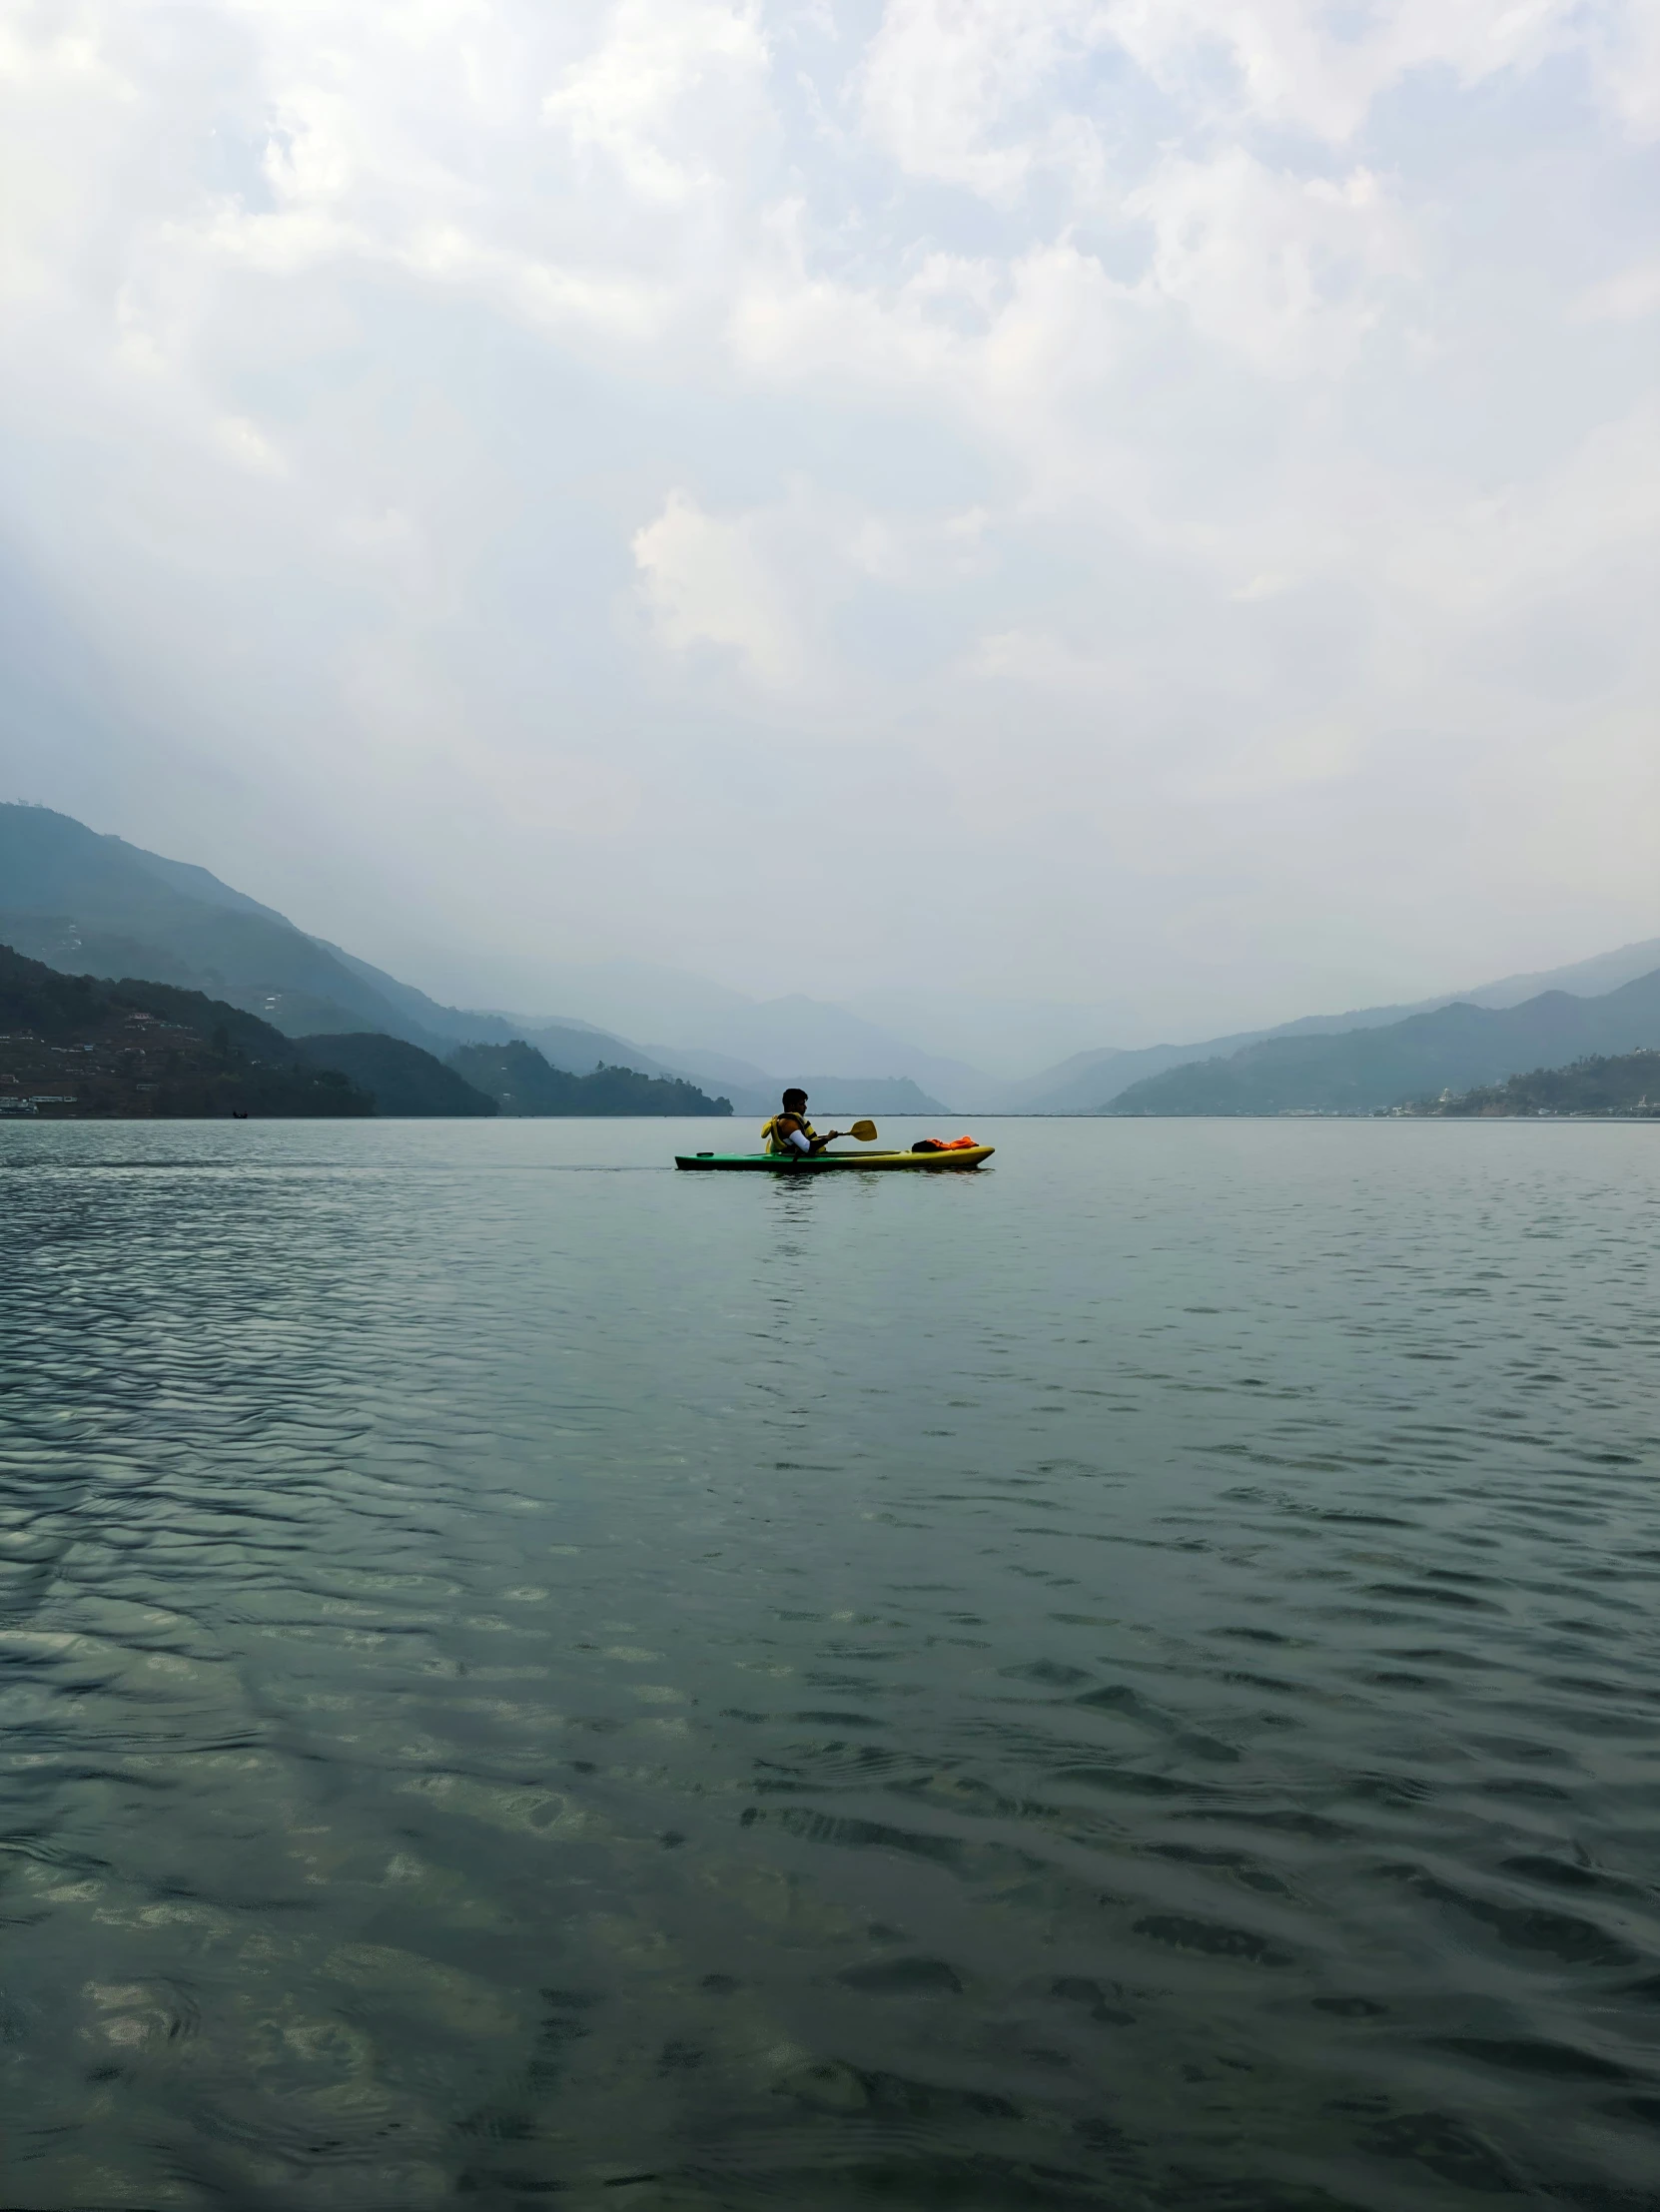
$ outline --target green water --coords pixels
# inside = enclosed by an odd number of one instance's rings
[[[1002,1122],[980,1176],[774,1179],[675,1175],[663,1163],[709,1124],[553,1122],[0,1127],[0,1833],[2,2205],[251,2208],[917,2206],[1321,2212],[1523,2204],[1650,2211],[1660,2196],[1660,1130],[1547,1125]]]

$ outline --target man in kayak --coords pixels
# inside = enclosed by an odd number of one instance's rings
[[[800,1088],[790,1088],[782,1094],[782,1110],[764,1124],[761,1132],[769,1153],[810,1157],[822,1152],[829,1143],[846,1132],[834,1130],[819,1135],[806,1117],[807,1096]]]

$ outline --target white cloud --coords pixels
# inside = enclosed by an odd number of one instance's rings
[[[1114,696],[1122,697],[1138,672],[1134,662],[1106,658],[1083,651],[1069,641],[1037,629],[1007,629],[990,634],[978,643],[965,664],[965,673],[971,681],[1005,682],[1021,689],[1055,693],[1097,703]]]
[[[826,699],[858,682],[858,671],[839,665],[833,628],[840,612],[870,588],[915,600],[942,593],[985,571],[990,514],[982,507],[931,516],[866,508],[835,490],[797,480],[776,504],[724,516],[707,512],[683,489],[672,490],[656,517],[634,533],[631,542],[640,595],[658,645],[675,654],[710,646],[731,652],[748,681],[767,690],[812,697],[821,711]]]
[[[1268,734],[1246,748],[1221,754],[1177,775],[1177,786],[1188,799],[1211,803],[1222,801],[1260,803],[1264,799],[1301,789],[1337,783],[1351,776],[1361,766],[1366,749],[1365,734],[1352,723],[1325,720]]]
[[[1660,13],[1651,0],[1616,0],[1614,5],[1594,11],[1589,25],[1600,91],[1607,105],[1633,135],[1643,140],[1660,136]]]
[[[288,472],[286,460],[271,439],[253,422],[243,416],[225,415],[213,426],[219,446],[241,466],[256,474],[282,476]]]
[[[682,490],[669,495],[660,515],[634,533],[631,544],[643,594],[660,643],[674,652],[705,645],[734,650],[748,673],[765,685],[783,685],[801,673],[805,644],[766,547],[766,517],[752,516],[723,519],[706,513]]]
[[[1009,200],[1043,161],[1076,159],[1079,141],[1065,114],[1031,117],[1030,104],[1047,89],[1066,58],[1106,35],[1102,12],[1085,0],[890,0],[859,74],[866,131],[910,174],[964,186],[992,200]]]
[[[938,520],[869,513],[855,519],[845,538],[850,567],[877,583],[903,590],[925,590],[979,571],[983,565],[986,538],[991,518],[986,508],[977,506]]]
[[[1333,8],[1322,0],[889,0],[860,72],[862,106],[869,134],[910,174],[960,185],[995,201],[1012,199],[1037,173],[1056,167],[1098,180],[1113,150],[1103,131],[1103,58],[1114,48],[1171,98],[1179,123],[1237,134],[1253,126],[1290,127],[1335,146],[1361,131],[1378,100],[1418,73],[1443,71],[1467,85],[1536,68],[1555,53],[1576,48],[1601,58],[1607,97],[1637,128],[1652,110],[1656,78],[1654,15],[1646,0],[1620,0],[1589,10],[1578,0],[1391,0],[1362,11]]]
[[[1338,182],[1275,173],[1244,150],[1233,147],[1205,164],[1172,158],[1128,204],[1154,228],[1153,286],[1187,310],[1199,332],[1270,372],[1344,369],[1379,316],[1378,286],[1409,267],[1408,230],[1376,176],[1359,168]]]
[[[1225,56],[1233,74],[1228,96],[1216,104],[1235,120],[1295,127],[1333,144],[1344,144],[1364,125],[1376,100],[1416,72],[1443,69],[1468,83],[1535,66],[1584,28],[1584,11],[1575,0],[1400,0],[1373,7],[1357,22],[1353,11],[1331,9],[1319,0],[1110,0],[1106,12],[1117,40],[1153,79],[1179,95],[1199,79],[1208,55]]]
[[[1002,262],[929,253],[895,285],[845,282],[810,266],[790,210],[771,223],[763,251],[745,271],[728,330],[737,367],[764,385],[804,393],[853,395],[884,406],[921,407],[934,419],[1017,455],[1030,474],[1026,495],[1043,500],[1076,476],[1081,416],[1089,416],[1133,321],[1136,293],[1109,276],[1098,259],[1066,241],[1039,244]]]
[[[1522,486],[1459,500],[1396,502],[1387,558],[1387,574],[1424,607],[1438,609],[1442,620],[1464,612],[1484,618],[1501,609],[1533,609],[1556,592],[1604,589],[1604,578],[1631,564],[1652,571],[1660,544],[1660,400],[1650,399],[1621,419],[1602,425],[1575,447],[1562,464]]]
[[[1634,266],[1585,291],[1572,306],[1575,320],[1587,322],[1629,322],[1643,320],[1660,310],[1660,259]]]
[[[1460,783],[1503,758],[1510,853],[1547,847],[1568,757],[1606,802],[1611,868],[1561,876],[1560,914],[1635,912],[1652,893],[1614,796],[1652,697],[1639,628],[1660,535],[1645,319],[1660,306],[1646,239],[1660,54],[1652,5],[1596,0],[936,0],[793,7],[753,0],[60,0],[0,16],[0,424],[13,456],[6,521],[21,573],[84,645],[38,685],[111,669],[110,728],[141,758],[158,728],[196,771],[134,780],[141,807],[200,807],[193,848],[234,875],[245,827],[359,806],[358,838],[417,854],[439,908],[471,927],[454,824],[502,854],[491,880],[547,933],[598,929],[626,840],[644,952],[667,899],[688,958],[727,963],[762,846],[733,812],[757,754],[776,766],[800,732],[880,749],[891,797],[880,826],[837,791],[769,775],[767,802],[801,819],[800,862],[884,893],[894,850],[943,915],[963,896],[965,836],[1008,898],[985,926],[1045,964],[1038,915],[1063,877],[1075,884],[1065,955],[1083,971],[1154,858],[1169,910],[1214,880],[1235,793],[1301,809],[1239,942],[1278,944],[1284,903],[1370,881],[1371,831],[1341,796],[1359,776],[1414,778],[1413,803],[1471,823]],[[1433,918],[1445,937],[1537,924],[1498,840],[1477,824]],[[254,803],[223,805],[228,728]],[[614,841],[585,876],[582,837]]]
[[[732,133],[753,127],[758,93],[768,67],[768,51],[755,7],[725,5],[722,0],[619,0],[602,45],[570,68],[542,104],[545,120],[564,129],[577,149],[606,156],[633,191],[649,201],[678,202],[724,178],[732,152]]]

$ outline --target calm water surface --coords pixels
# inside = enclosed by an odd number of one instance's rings
[[[3,2205],[51,2208],[723,2207],[1173,2208],[1246,2212],[1660,2203],[1660,1129],[1549,1125],[1004,1123],[979,1178],[677,1177],[664,1162],[710,1124],[548,1123],[47,1125],[0,1128],[0,1502]]]

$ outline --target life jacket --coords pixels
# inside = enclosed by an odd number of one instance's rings
[[[782,1121],[795,1121],[810,1141],[816,1138],[816,1131],[806,1117],[782,1111],[767,1120],[762,1126],[761,1133],[768,1154],[780,1154],[795,1147],[788,1146],[778,1131],[778,1124]]]
[[[978,1148],[978,1140],[970,1135],[964,1135],[954,1140],[927,1138],[917,1139],[912,1146],[913,1150],[931,1152],[962,1148]]]

